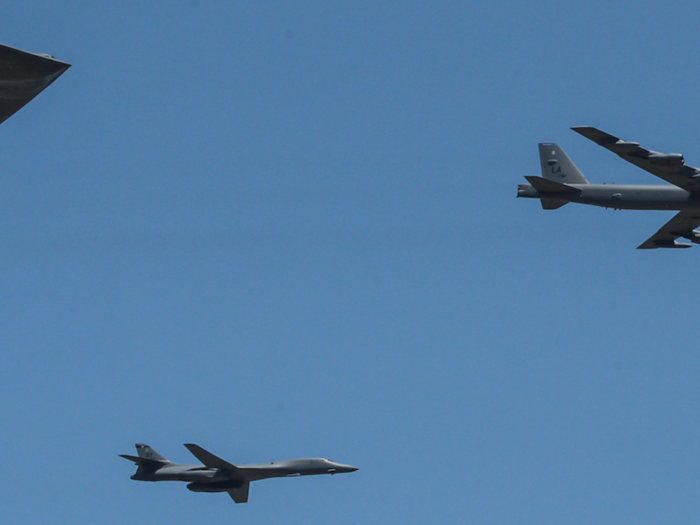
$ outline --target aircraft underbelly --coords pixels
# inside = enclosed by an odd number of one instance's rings
[[[620,199],[615,199],[603,200],[595,199],[587,200],[581,199],[574,202],[608,208],[636,210],[672,210],[700,209],[699,205],[680,201],[628,201]]]
[[[620,209],[655,210],[687,210],[700,209],[700,200],[693,194],[672,186],[661,186],[651,187],[604,185],[591,187],[577,186],[582,190],[580,194],[571,197],[570,202],[575,202],[602,207]]]
[[[223,478],[218,471],[208,470],[197,470],[193,471],[189,471],[181,472],[178,476],[178,480],[183,481],[192,482],[196,482],[205,483],[215,481],[219,481]]]

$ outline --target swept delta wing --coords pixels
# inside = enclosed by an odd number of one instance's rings
[[[71,66],[49,55],[30,53],[0,44],[0,123],[5,121],[29,102],[52,83]]]

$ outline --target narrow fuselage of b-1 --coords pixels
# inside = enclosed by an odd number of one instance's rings
[[[139,470],[130,479],[142,481],[182,481],[196,483],[210,483],[214,484],[243,477],[249,481],[271,478],[354,472],[357,468],[350,465],[345,465],[321,458],[310,458],[255,464],[240,465],[236,471],[209,467],[202,465],[185,465],[173,463],[168,463],[154,470]]]

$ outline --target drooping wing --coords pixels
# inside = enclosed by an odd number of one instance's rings
[[[42,55],[30,53],[6,46],[0,44],[0,124],[6,120],[30,101],[48,86],[70,67],[70,64],[58,60],[48,55]]]
[[[184,446],[198,459],[207,467],[212,468],[216,468],[226,470],[232,472],[238,472],[240,469],[234,465],[229,463],[222,459],[207,451],[201,447],[195,444],[185,444]]]
[[[687,166],[681,154],[665,154],[641,148],[638,143],[625,141],[595,128],[587,126],[571,127],[571,129],[616,154],[625,160],[666,181],[691,193],[700,192],[700,169]]]
[[[235,503],[246,503],[248,500],[249,491],[250,483],[246,481],[241,487],[237,489],[229,490],[228,493]]]
[[[693,237],[692,231],[700,225],[700,212],[696,211],[682,211],[677,214],[651,237],[637,248],[640,249],[671,248],[686,248],[692,245],[685,243],[677,243],[676,239],[680,237]]]

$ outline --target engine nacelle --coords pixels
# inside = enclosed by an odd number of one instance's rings
[[[683,155],[678,153],[673,153],[669,154],[651,154],[646,158],[653,164],[663,166],[679,166],[684,165],[685,161]]]
[[[197,492],[207,492],[211,493],[220,492],[224,492],[240,488],[244,485],[244,480],[226,480],[226,481],[207,483],[190,483],[186,486],[190,491]]]
[[[700,231],[694,230],[692,230],[692,231],[684,233],[682,237],[696,244],[700,244]]]

